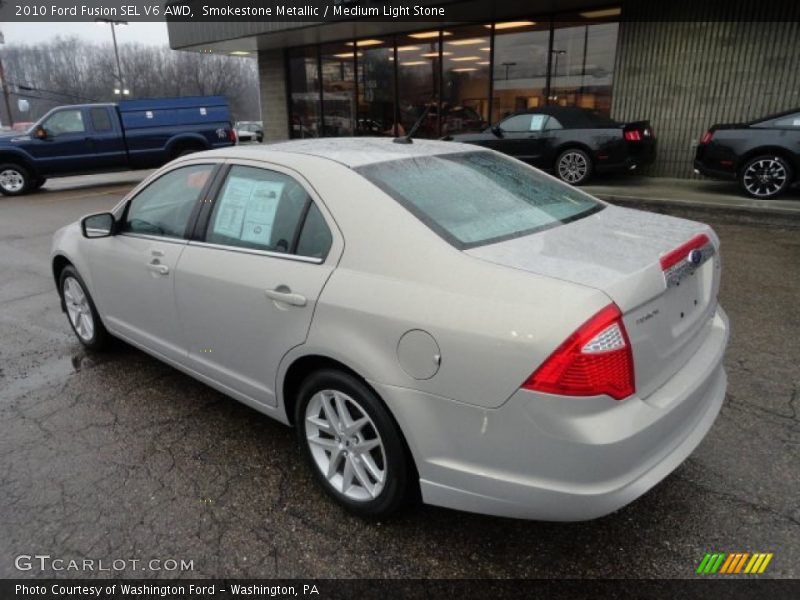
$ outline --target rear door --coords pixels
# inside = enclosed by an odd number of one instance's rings
[[[87,108],[89,118],[90,136],[93,148],[95,164],[98,170],[107,170],[126,167],[128,165],[126,148],[115,108],[108,106],[97,106]]]
[[[257,403],[274,406],[277,402],[274,385],[280,360],[288,351],[306,340],[316,302],[338,259],[341,241],[333,222],[309,186],[293,171],[258,163],[241,162],[231,165],[211,206],[205,208],[204,223],[183,251],[175,280],[177,308],[187,345],[191,368]]]
[[[179,324],[174,295],[176,268],[187,243],[186,233],[199,211],[202,198],[208,188],[217,165],[209,163],[199,163],[172,169],[150,183],[129,201],[121,218],[120,231],[114,236],[92,240],[89,257],[94,292],[106,326],[113,332],[170,360],[184,363],[186,354],[186,342]]]

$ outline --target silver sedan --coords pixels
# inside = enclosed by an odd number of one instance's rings
[[[360,515],[386,516],[416,497],[430,504],[496,515],[549,520],[582,520],[602,516],[629,503],[667,476],[696,448],[718,415],[727,388],[722,359],[728,336],[727,318],[717,302],[720,274],[719,239],[705,224],[611,206],[495,151],[460,144],[417,140],[407,143],[364,138],[299,141],[266,146],[234,147],[196,154],[174,161],[145,180],[110,212],[89,216],[55,233],[51,264],[63,307],[81,344],[97,350],[115,336],[259,411],[296,428],[301,450],[321,486],[337,501]]]

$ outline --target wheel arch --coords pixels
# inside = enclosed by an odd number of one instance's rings
[[[56,287],[60,300],[62,312],[66,310],[63,295],[60,284],[60,276],[66,266],[74,266],[72,262],[67,257],[62,254],[57,254],[52,259],[51,266]]]
[[[577,149],[581,150],[587,154],[592,164],[592,168],[593,170],[596,162],[594,155],[595,153],[586,143],[574,140],[569,140],[563,142],[556,146],[553,152],[553,156],[551,168],[555,170],[557,161],[561,154],[568,150]]]
[[[413,478],[418,481],[419,477],[415,458],[412,452],[405,432],[400,426],[398,419],[384,399],[365,377],[352,367],[337,359],[318,353],[296,356],[286,369],[278,388],[281,397],[287,423],[291,426],[295,426],[294,415],[297,401],[296,396],[299,389],[305,379],[309,374],[322,369],[329,368],[345,372],[357,379],[367,387],[381,403],[397,428],[413,472]]]
[[[196,148],[199,150],[208,150],[210,146],[207,139],[201,135],[196,133],[185,133],[176,135],[167,142],[166,149],[166,154],[171,161],[176,158],[181,151],[188,149]]]
[[[0,164],[4,163],[17,164],[25,169],[32,178],[41,177],[42,175],[40,171],[36,168],[33,160],[29,157],[22,153],[6,150],[0,150]]]
[[[777,156],[785,160],[789,165],[792,170],[792,181],[797,179],[800,174],[800,157],[794,156],[792,152],[784,147],[771,145],[757,147],[749,150],[740,157],[736,165],[736,176],[741,178],[742,170],[747,162],[759,155],[772,155]]]

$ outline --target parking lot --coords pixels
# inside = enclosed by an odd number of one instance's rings
[[[126,174],[74,182],[55,182],[38,193],[18,198],[0,198],[0,503],[0,577],[41,576],[38,570],[18,572],[13,559],[20,554],[45,554],[66,559],[192,560],[193,571],[124,571],[113,575],[158,577],[690,577],[706,552],[774,552],[766,577],[800,577],[800,233],[799,229],[709,217],[722,239],[723,273],[721,301],[732,321],[732,337],[726,359],[730,388],[719,419],[695,454],[662,483],[625,509],[597,521],[561,524],[508,520],[419,506],[388,522],[368,522],[349,516],[321,493],[300,458],[292,431],[122,343],[106,355],[87,354],[77,342],[59,308],[48,259],[51,234],[60,226],[90,212],[109,209],[141,175]]]

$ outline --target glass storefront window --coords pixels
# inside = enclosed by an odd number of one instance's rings
[[[510,114],[546,105],[548,59],[550,31],[549,20],[544,22],[522,21],[499,23],[495,24],[495,38],[493,68],[493,96],[491,122],[496,123]]]
[[[618,32],[618,23],[612,22],[593,24],[557,22],[554,29],[551,68],[550,103],[561,106],[576,106],[597,110],[605,114],[610,114],[612,84]]]
[[[357,54],[358,92],[357,123],[357,134],[369,136],[394,135],[395,112],[394,71],[394,48],[391,38],[379,40],[380,44],[358,47]]]
[[[320,59],[322,87],[322,109],[323,121],[322,136],[353,136],[356,114],[354,61],[355,57],[353,43],[330,44],[322,46]]]
[[[288,62],[291,112],[290,137],[295,138],[318,137],[321,129],[320,118],[319,77],[318,67],[317,46],[293,49],[289,51]]]
[[[431,107],[426,116],[417,129],[415,136],[422,138],[434,138],[439,136],[438,116],[437,112],[440,68],[438,32],[431,31],[399,36],[396,37],[397,49],[398,111],[398,135],[405,135],[421,117],[427,107]],[[449,32],[445,32],[446,37],[453,34]]]
[[[489,96],[491,41],[491,30],[483,26],[471,26],[448,29],[453,35],[443,37],[442,61],[443,65],[441,116],[441,135],[483,130],[488,124],[489,116]]]

